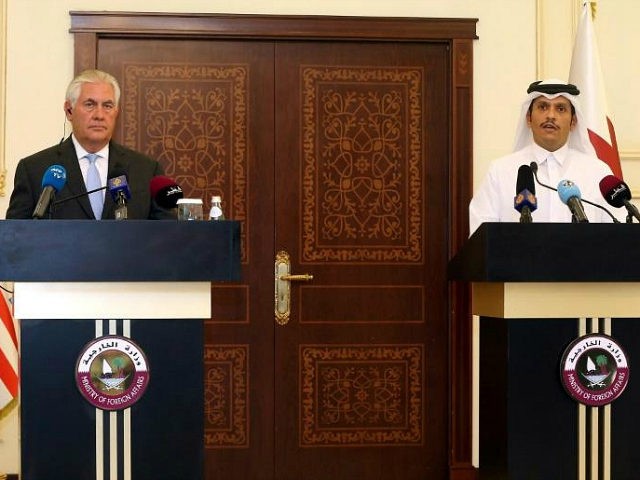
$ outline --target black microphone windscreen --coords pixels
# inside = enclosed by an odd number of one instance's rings
[[[526,165],[522,165],[519,167],[516,185],[516,195],[524,190],[528,190],[530,193],[535,195],[535,185],[534,181],[533,172],[530,166]]]

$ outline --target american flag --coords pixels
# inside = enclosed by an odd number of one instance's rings
[[[14,319],[4,294],[0,293],[0,410],[4,409],[18,394],[18,387],[19,383],[18,376],[18,344]]]

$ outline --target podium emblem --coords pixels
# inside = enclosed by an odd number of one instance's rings
[[[76,366],[76,385],[82,396],[90,403],[97,408],[111,411],[129,408],[142,397],[148,385],[149,379],[149,371],[147,359],[141,348],[128,338],[119,336],[102,336],[91,341],[84,347],[78,358]]]
[[[620,396],[628,384],[629,374],[629,367],[626,354],[621,346],[610,336],[603,334],[590,334],[575,339],[564,351],[561,363],[561,380],[566,391],[574,400],[587,406],[598,407],[611,403]]]

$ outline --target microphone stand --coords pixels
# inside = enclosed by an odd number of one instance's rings
[[[68,201],[71,200],[82,197],[101,190],[105,190],[107,187],[105,187],[107,186],[101,187],[88,191],[58,200],[52,202],[52,206],[55,206]]]
[[[125,194],[120,190],[117,195],[117,199],[115,213],[114,211],[115,216],[115,220],[124,220],[128,218],[128,211],[126,202],[126,198]]]
[[[529,208],[525,206],[522,210],[520,218],[520,223],[531,223],[533,222],[531,213]]]
[[[640,213],[635,205],[629,201],[625,199],[624,202],[624,206],[626,207],[627,211],[626,223],[633,223],[633,218],[636,218],[639,222],[640,220]]]
[[[540,185],[544,187],[557,192],[557,188],[555,188],[551,186],[545,184],[540,181],[537,175],[538,167],[537,163],[534,161],[530,163],[530,167],[534,175],[536,182]]]

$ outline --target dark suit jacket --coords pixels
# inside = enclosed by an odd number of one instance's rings
[[[86,192],[86,189],[72,140],[69,136],[64,142],[34,154],[19,161],[16,170],[14,187],[6,215],[6,219],[30,219],[42,191],[42,179],[45,172],[51,165],[57,164],[66,168],[67,180],[63,188],[56,194],[54,202],[58,202],[70,197]],[[108,179],[125,174],[131,193],[127,206],[128,219],[158,219],[173,218],[170,213],[157,207],[151,200],[149,187],[152,177],[164,174],[158,162],[112,141],[109,148]],[[95,219],[88,197],[84,195],[77,198],[50,205],[50,219]],[[115,204],[107,190],[102,219],[114,219]]]

